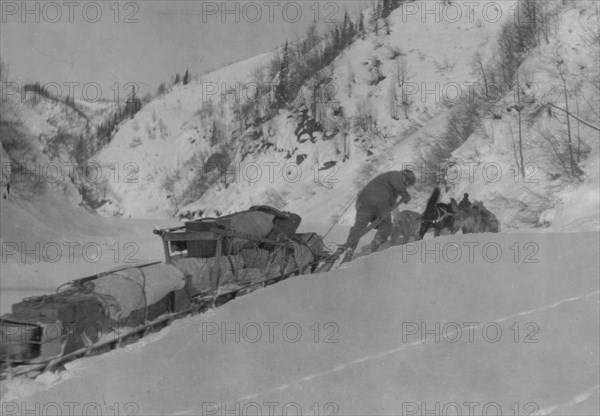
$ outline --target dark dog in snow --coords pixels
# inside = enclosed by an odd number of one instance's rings
[[[454,217],[455,213],[453,208],[452,203],[444,203],[438,202],[441,193],[440,188],[436,187],[429,199],[425,211],[421,216],[421,224],[419,232],[419,237],[421,240],[430,228],[434,228],[434,236],[437,237],[441,234],[442,230],[446,230],[451,233],[454,232]]]

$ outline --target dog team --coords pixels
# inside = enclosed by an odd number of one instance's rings
[[[416,175],[410,170],[386,172],[375,177],[359,192],[356,202],[356,219],[344,246],[347,247],[346,257],[351,257],[361,238],[370,223],[380,221],[376,228],[377,232],[370,245],[369,251],[374,252],[390,238],[392,245],[406,244],[411,241],[421,240],[428,231],[433,227],[435,237],[445,233],[453,234],[461,230],[465,233],[499,232],[500,223],[495,215],[483,206],[482,202],[469,200],[469,195],[465,193],[459,204],[453,197],[449,203],[438,202],[442,191],[436,187],[433,191],[423,213],[407,210],[392,210],[395,205],[409,202],[411,198],[407,191],[408,187],[413,186],[416,182]]]

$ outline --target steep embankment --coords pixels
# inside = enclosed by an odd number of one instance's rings
[[[108,175],[98,175],[98,169],[87,161],[89,156],[103,146],[107,138],[99,133],[103,124],[113,118],[119,107],[118,103],[105,102],[65,101],[65,97],[55,96],[39,85],[33,90],[31,84],[26,84],[18,96],[14,93],[3,95],[2,100],[0,132],[2,174],[1,183],[3,187],[10,182],[13,195],[23,201],[46,192],[65,199],[71,206],[77,206],[83,203],[93,206],[98,202],[93,194],[100,188]]]
[[[363,40],[359,37],[327,68],[315,75],[326,80],[320,91],[323,95],[316,106],[322,126],[312,130],[307,126],[313,118],[313,92],[308,84],[301,90],[291,107],[245,131],[236,131],[239,123],[232,122],[236,108],[233,102],[236,95],[245,105],[243,89],[257,67],[267,65],[271,54],[240,62],[177,87],[148,105],[130,121],[124,124],[111,143],[97,158],[102,164],[134,162],[139,168],[140,184],[134,189],[118,183],[112,186],[126,214],[140,216],[162,211],[202,211],[207,215],[238,210],[253,204],[270,204],[329,221],[349,203],[359,187],[380,170],[398,168],[405,162],[413,161],[412,144],[427,140],[427,134],[436,134],[447,107],[444,101],[448,83],[463,87],[479,77],[471,64],[472,53],[479,52],[485,57],[491,55],[491,46],[502,21],[487,23],[464,14],[455,22],[433,19],[422,20],[420,15],[410,15],[400,8],[390,15],[390,34],[381,27],[378,34],[368,32]],[[232,163],[227,174],[214,171],[198,182],[198,186],[215,177],[227,177],[230,184],[226,189],[222,181],[211,187],[197,202],[182,207],[173,202],[187,199],[185,184],[191,184],[210,156],[223,151],[224,146]],[[402,93],[398,79],[409,84],[410,103],[404,108],[400,103]],[[211,144],[216,123],[225,125],[225,136],[221,142]],[[236,81],[241,82],[241,93],[220,95],[236,86]],[[172,186],[165,186],[166,179],[171,179]],[[210,88],[216,88],[216,93],[209,94]]]
[[[443,166],[436,162],[434,172],[414,164],[421,179],[444,173],[444,166],[451,166],[443,199],[460,198],[465,191],[486,204],[501,220],[503,231],[544,226],[567,231],[599,228],[598,193],[593,189],[599,178],[597,131],[570,119],[571,135],[569,140],[565,115],[549,104],[565,108],[564,85],[571,108],[582,120],[595,121],[598,102],[597,55],[593,40],[597,33],[597,5],[593,2],[555,3],[540,6],[547,26],[538,33],[535,45],[518,61],[500,61],[499,43],[515,33],[509,30],[499,37],[504,24],[522,21],[523,6],[512,2],[489,2],[474,8],[457,1],[453,6],[437,2],[423,15],[420,3],[403,5],[389,15],[389,30],[369,28],[363,39],[359,35],[329,66],[314,76],[322,82],[315,105],[314,79],[306,83],[288,108],[244,130],[236,120],[240,110],[234,98],[247,99],[244,90],[271,58],[269,54],[231,65],[190,82],[153,101],[132,120],[124,124],[114,140],[97,159],[103,163],[134,166],[139,169],[140,185],[134,189],[123,183],[112,184],[117,206],[136,217],[160,212],[207,215],[231,212],[255,204],[268,204],[330,223],[339,219],[362,185],[380,171],[401,168],[403,163],[417,161],[439,140],[457,140],[459,146]],[[517,78],[500,97],[493,94],[507,69],[501,65],[516,65]],[[457,132],[469,123],[468,133],[448,139],[448,113],[454,111]],[[423,189],[406,208],[420,211],[430,189]],[[480,99],[474,111],[462,114],[456,109],[459,97],[468,104]],[[209,159],[227,170],[206,172]],[[353,221],[353,206],[340,219],[344,223]],[[578,168],[568,167],[570,151]],[[519,154],[523,153],[524,175]],[[491,95],[481,102],[483,92]]]
[[[136,217],[164,213],[173,214],[173,201],[168,198],[170,194],[165,188],[164,184],[168,176],[181,176],[180,181],[184,181],[191,171],[201,170],[203,161],[214,152],[218,151],[218,147],[211,148],[211,140],[213,125],[210,115],[214,111],[222,111],[215,107],[211,102],[221,100],[221,94],[226,94],[227,89],[246,84],[252,77],[252,72],[255,68],[266,64],[272,55],[265,54],[227,66],[220,70],[190,81],[188,85],[176,85],[167,94],[152,101],[145,106],[130,120],[123,123],[109,145],[94,159],[105,166],[116,164],[130,168],[130,172],[134,172],[137,180],[135,188],[122,181],[111,184],[111,188],[116,195],[116,202],[123,210],[125,215]],[[220,115],[229,135],[234,127],[230,121],[230,114],[225,113]]]
[[[455,197],[467,191],[473,199],[482,200],[498,214],[504,230],[540,227],[563,231],[600,231],[600,165],[599,152],[600,64],[598,44],[600,29],[598,25],[599,7],[597,2],[579,1],[570,3],[548,2],[539,6],[551,25],[539,34],[537,46],[527,53],[510,90],[504,95],[482,103],[485,110],[477,121],[476,131],[453,154],[454,167],[448,175]],[[497,61],[484,69],[489,77],[495,70],[508,66]],[[572,115],[567,117],[565,111],[567,107]],[[502,38],[505,42],[510,34],[504,34]]]

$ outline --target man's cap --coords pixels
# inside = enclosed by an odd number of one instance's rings
[[[409,185],[414,185],[416,182],[416,176],[413,171],[409,170],[410,169],[406,169],[401,171],[404,177],[405,182],[411,184]]]

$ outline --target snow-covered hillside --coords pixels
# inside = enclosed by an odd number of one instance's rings
[[[257,203],[270,203],[311,215],[338,214],[368,177],[380,170],[401,167],[401,163],[413,161],[412,146],[414,141],[425,139],[423,128],[435,133],[436,128],[426,125],[430,121],[439,124],[436,117],[446,111],[442,96],[421,100],[422,88],[438,88],[450,82],[463,86],[478,79],[470,59],[475,52],[488,56],[501,22],[486,24],[465,14],[460,21],[454,23],[431,20],[423,23],[418,16],[408,18],[401,8],[390,15],[391,34],[358,38],[331,66],[333,75],[325,90],[333,90],[337,108],[342,109],[346,121],[351,125],[361,106],[373,118],[378,130],[376,136],[351,130],[345,139],[339,134],[331,140],[325,140],[321,134],[314,144],[310,139],[300,143],[295,132],[299,124],[300,113],[284,111],[261,127],[267,140],[273,145],[265,151],[255,152],[242,159],[239,153],[229,169],[237,173],[228,189],[216,185],[196,203],[181,210],[195,211],[203,209],[213,216],[212,210],[228,212]],[[122,127],[112,142],[97,158],[103,163],[132,161],[139,165],[141,179],[138,188],[115,183],[113,187],[126,214],[137,216],[173,209],[163,185],[166,174],[175,174],[177,166],[182,166],[195,155],[201,154],[206,158],[219,148],[209,149],[210,126],[202,125],[201,103],[212,80],[219,80],[232,89],[236,81],[247,82],[256,66],[265,64],[269,55],[250,61],[243,61],[202,77],[154,101]],[[397,56],[405,57],[406,81],[411,83],[414,103],[409,109],[408,120],[401,114],[396,121],[390,117],[389,100],[390,89],[396,81]],[[376,60],[382,63],[380,70],[387,78],[373,85],[373,64]],[[346,160],[341,154],[346,140],[350,158]],[[223,91],[220,83],[217,96],[211,96],[218,102]],[[304,89],[296,101],[303,102]],[[241,138],[234,146],[244,146]],[[503,16],[510,16],[508,6]]]
[[[600,132],[572,117],[567,121],[564,112],[555,107],[568,108],[581,120],[598,120],[600,105],[600,56],[597,44],[591,43],[590,33],[598,33],[600,10],[598,2],[571,2],[564,8],[557,1],[548,5],[551,14],[556,15],[553,31],[528,57],[519,68],[521,96],[514,89],[495,103],[492,113],[482,118],[480,127],[453,155],[458,167],[452,172],[453,194],[458,195],[467,192],[497,209],[505,229],[527,228],[533,226],[565,231],[588,230],[600,230],[600,161],[599,156]],[[572,137],[573,153],[581,150],[583,154],[580,165],[583,174],[576,181],[569,177],[569,161],[560,152],[569,152],[565,137]],[[523,153],[524,173],[518,170],[519,128],[523,128]],[[514,105],[523,105],[523,110],[518,114]],[[524,116],[519,124],[518,115]],[[563,88],[567,90],[567,103]]]
[[[136,182],[118,181],[111,186],[117,196],[124,214],[138,217],[150,214],[167,214],[170,210],[166,192],[163,185],[167,176],[176,173],[187,161],[200,154],[211,155],[210,139],[212,124],[204,122],[201,110],[210,104],[211,100],[221,100],[221,94],[238,85],[246,85],[251,79],[254,68],[267,63],[272,54],[265,54],[232,64],[216,72],[211,73],[191,81],[188,85],[176,85],[168,94],[154,100],[142,108],[133,119],[122,124],[111,142],[96,158],[102,165],[134,166]]]
[[[423,14],[418,5],[405,4],[390,14],[390,35],[381,27],[378,35],[369,32],[363,39],[359,37],[319,75],[328,81],[322,90],[333,97],[317,107],[324,129],[311,134],[302,134],[303,123],[316,116],[311,108],[313,93],[308,85],[302,88],[291,110],[282,110],[276,116],[243,133],[233,121],[233,97],[244,99],[243,86],[255,81],[256,68],[266,65],[272,55],[268,54],[234,64],[204,76],[153,101],[121,128],[110,145],[97,157],[102,164],[133,163],[139,170],[139,182],[134,186],[123,182],[112,184],[117,204],[125,214],[136,217],[161,213],[199,213],[205,215],[232,212],[254,204],[269,204],[313,217],[346,223],[354,218],[353,206],[344,212],[362,185],[378,172],[402,168],[404,163],[419,161],[420,154],[446,127],[447,116],[458,96],[464,97],[483,87],[479,64],[495,58],[497,38],[503,24],[517,18],[515,2],[489,2],[471,10],[465,2],[453,2],[460,12],[459,19],[444,18],[446,3],[434,2],[437,13]],[[599,176],[597,131],[577,124],[578,141],[590,158],[582,162],[582,184],[568,179],[551,156],[557,144],[543,139],[542,132],[565,129],[555,118],[534,115],[526,128],[525,176],[520,175],[515,154],[516,118],[506,109],[515,104],[513,89],[482,114],[475,132],[454,152],[454,171],[447,174],[446,199],[467,192],[497,213],[505,230],[550,226],[560,230],[599,229],[598,194],[594,189]],[[581,104],[580,117],[593,119],[596,101],[589,76],[598,66],[588,38],[598,9],[593,1],[551,5],[549,15],[557,16],[553,28],[520,68],[527,98],[536,101],[527,111],[538,114],[546,102],[560,97],[560,82],[552,68],[552,60],[559,56],[567,63],[567,82],[573,90],[570,99]],[[213,171],[198,179],[210,156],[229,153],[227,171]],[[215,116],[225,127],[224,142],[211,145]],[[196,202],[181,204],[194,190],[220,177]],[[424,188],[407,208],[420,211],[430,189]],[[404,97],[392,97],[402,77]],[[429,174],[419,163],[414,166],[422,179]],[[356,126],[363,118],[371,126],[365,130]],[[208,114],[218,110],[220,115],[207,117],[207,101],[212,100]],[[238,94],[226,92],[238,86]],[[397,102],[407,98],[406,108]],[[492,8],[497,19],[488,18]]]
[[[120,107],[117,103],[102,101],[95,102],[75,101],[65,102],[64,98],[51,95],[43,95],[22,86],[23,90],[3,92],[0,131],[0,163],[2,167],[1,178],[2,188],[9,182],[14,196],[24,201],[43,192],[47,192],[65,199],[73,206],[79,205],[86,199],[82,193],[82,187],[93,188],[95,184],[97,168],[87,178],[85,171],[87,165],[85,153],[91,153],[102,145],[98,136],[99,126],[114,116]],[[9,82],[11,89],[14,83]]]
[[[501,220],[501,233],[434,236],[360,257],[329,273],[297,276],[235,299],[206,313],[174,321],[170,326],[137,342],[104,354],[69,362],[63,371],[1,382],[1,414],[274,415],[600,415],[600,237],[600,140],[594,126],[599,124],[598,48],[588,40],[598,35],[599,4],[593,1],[548,2],[551,27],[525,55],[517,71],[519,85],[478,110],[476,127],[449,154],[450,167],[441,183],[444,200],[467,193],[484,204]],[[266,81],[263,70],[281,50],[242,61],[174,86],[118,125],[112,140],[91,160],[101,165],[106,203],[97,216],[81,207],[80,183],[68,177],[45,192],[16,184],[10,198],[0,199],[0,314],[25,297],[51,293],[62,283],[123,265],[163,260],[163,246],[151,229],[180,225],[177,215],[216,216],[263,203],[302,215],[301,232],[318,232],[328,243],[345,241],[355,216],[354,199],[359,189],[378,173],[409,167],[416,171],[419,181],[406,208],[421,212],[432,187],[420,158],[443,138],[461,103],[453,102],[454,93],[468,94],[497,56],[497,41],[502,25],[514,19],[515,2],[406,1],[389,15],[389,35],[383,25],[358,37],[279,111],[262,97],[252,118],[244,111],[245,87]],[[62,130],[74,136],[106,118],[113,105],[80,103],[83,119],[60,103],[16,103],[23,124],[2,123],[0,162],[68,162],[68,145],[53,142]],[[519,174],[519,133],[526,138],[523,153],[525,175]],[[577,175],[564,156],[577,147]],[[565,147],[566,122],[571,123],[572,146]],[[574,115],[592,126],[563,116],[567,103]],[[374,231],[362,238],[357,253],[368,246]],[[461,9],[461,17],[453,19],[452,7]],[[365,25],[370,25],[370,11],[364,11]],[[218,170],[206,169],[212,159]],[[315,90],[316,77],[325,84]]]
[[[61,373],[43,375],[32,381],[15,380],[3,385],[5,410],[16,414],[23,409],[45,408],[54,402],[61,408],[75,402],[74,412],[90,411],[108,413],[116,407],[122,412],[152,415],[298,414],[379,415],[476,414],[596,415],[600,405],[599,318],[598,233],[522,233],[448,236],[395,248],[358,259],[335,272],[297,277],[237,299],[209,313],[175,322],[172,326],[136,344],[100,356],[78,360]]]

